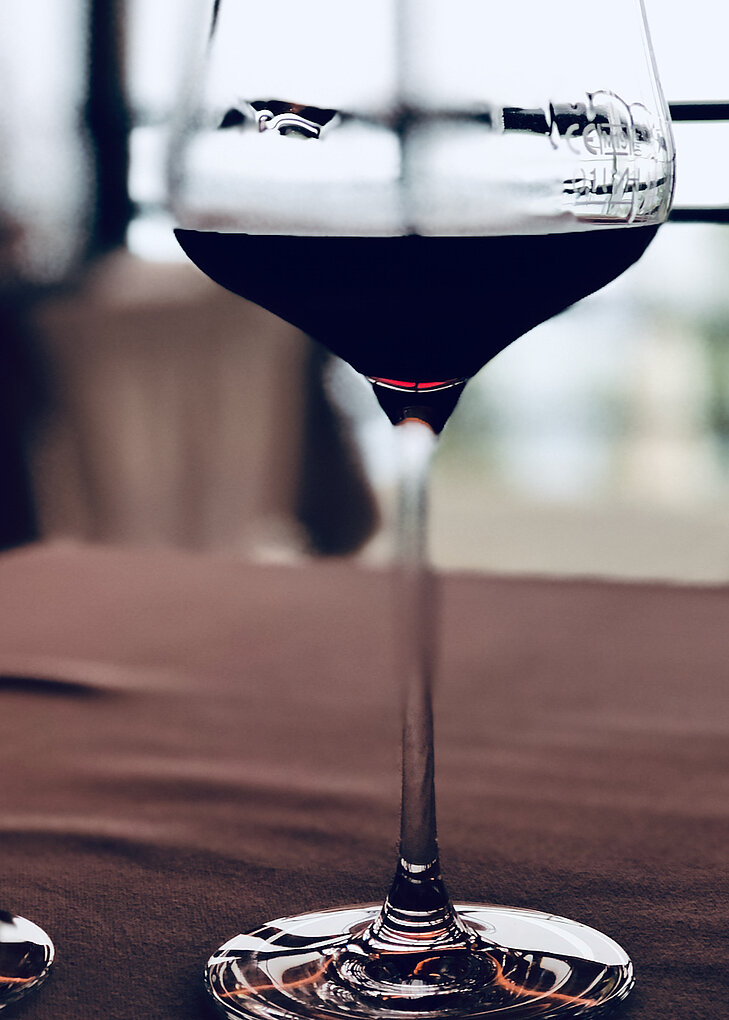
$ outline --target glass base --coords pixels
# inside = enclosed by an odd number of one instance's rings
[[[22,998],[39,987],[48,975],[54,958],[54,947],[48,935],[37,925],[22,917],[0,910],[0,1011],[9,1004]]]
[[[633,985],[633,969],[629,957],[612,939],[582,924],[550,914],[518,908],[461,904],[455,908],[469,935],[466,946],[438,950],[383,952],[368,951],[367,932],[382,910],[381,905],[367,905],[309,913],[275,920],[248,934],[239,935],[224,944],[208,961],[205,978],[208,990],[225,1017],[264,1020],[293,1020],[299,1018],[351,1017],[366,1020],[446,1016],[472,1018],[499,1015],[514,1018],[597,1016],[625,998]]]

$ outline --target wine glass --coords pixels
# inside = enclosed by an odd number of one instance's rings
[[[48,975],[54,958],[54,946],[47,934],[35,923],[4,910],[0,910],[0,1010],[22,998],[38,988]]]
[[[580,7],[563,0],[369,0],[344,4],[330,0],[221,0],[201,7],[202,30],[170,147],[169,182],[178,240],[192,261],[217,283],[269,309],[319,340],[368,378],[397,435],[402,454],[399,556],[405,606],[398,633],[403,650],[403,789],[399,861],[386,902],[283,917],[226,942],[207,962],[206,987],[228,1018],[455,1016],[562,1017],[598,1013],[626,997],[634,981],[631,959],[615,941],[581,923],[535,910],[451,902],[441,878],[436,839],[428,634],[432,632],[424,544],[427,468],[437,438],[468,379],[511,341],[616,277],[639,258],[668,214],[673,190],[674,151],[667,111],[655,70],[642,0],[615,0],[608,6]]]

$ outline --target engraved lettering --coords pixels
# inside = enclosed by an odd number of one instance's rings
[[[649,215],[668,201],[665,184],[670,177],[672,156],[670,136],[664,136],[658,120],[643,103],[630,104],[608,89],[585,94],[585,101],[553,104],[533,108],[503,107],[503,130],[542,136],[553,149],[562,149],[567,168],[562,183],[565,206],[583,217],[618,222],[631,222],[641,214]]]
[[[574,143],[573,138],[579,134],[580,128],[579,124],[573,122],[566,130],[564,135],[565,141],[569,149],[576,155],[580,155],[580,148]]]
[[[593,123],[586,127],[582,135],[583,144],[590,154],[596,155],[600,155],[599,138],[597,143],[593,141],[593,135],[597,137],[597,126]]]

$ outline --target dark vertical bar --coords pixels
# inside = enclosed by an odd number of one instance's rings
[[[220,9],[220,4],[221,0],[214,0],[214,4],[211,23],[210,36],[214,33],[219,15]]]
[[[32,482],[31,449],[46,402],[46,382],[33,335],[29,327],[23,295],[19,291],[6,290],[0,278],[0,550],[26,543],[40,537]],[[3,228],[0,223],[0,247],[3,240]]]
[[[90,230],[88,254],[95,255],[123,244],[127,227],[133,212],[128,190],[130,115],[124,85],[125,0],[89,0],[88,92],[85,113],[93,154],[96,195]]]

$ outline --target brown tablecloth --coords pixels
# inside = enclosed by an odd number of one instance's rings
[[[2,556],[0,567],[0,904],[41,923],[57,942],[57,963],[49,983],[12,1014],[36,1020],[198,1020],[211,1015],[200,988],[201,964],[222,939],[284,913],[381,898],[390,882],[398,823],[398,729],[391,581],[387,574],[342,562],[269,567],[176,553],[40,545]],[[634,957],[639,982],[622,1015],[633,1020],[725,1017],[729,998],[729,682],[729,590],[585,582],[450,576],[441,579],[437,746],[440,840],[447,881],[454,898],[531,906],[577,918],[615,936]]]

